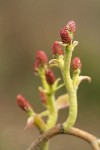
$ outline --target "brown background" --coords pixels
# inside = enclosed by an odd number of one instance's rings
[[[60,40],[59,35],[59,30],[70,20],[75,20],[77,24],[77,31],[74,39],[79,41],[79,44],[75,50],[74,55],[77,56],[77,55],[81,58],[83,66],[82,75],[90,75],[92,78],[92,82],[93,83],[89,84],[85,81],[80,87],[78,94],[79,108],[79,112],[77,122],[75,126],[81,128],[94,134],[100,137],[100,71],[100,32],[100,0],[39,0],[0,0],[0,150],[25,150],[28,146],[37,136],[38,132],[35,128],[24,130],[26,123],[27,115],[19,109],[16,104],[16,95],[20,93],[24,94],[33,106],[37,112],[41,112],[43,109],[41,105],[39,97],[37,88],[40,84],[40,80],[34,76],[33,71],[33,65],[35,58],[36,50],[41,49],[48,53],[49,58],[52,58],[52,54],[51,49],[52,43],[56,40]],[[79,150],[90,149],[87,143],[74,137],[61,135],[56,137],[52,139],[50,150],[56,150],[75,149]],[[66,118],[66,109],[60,112],[59,122],[63,122]],[[66,91],[63,89],[57,93],[57,96]],[[60,77],[60,73],[58,69],[56,69],[56,75]]]

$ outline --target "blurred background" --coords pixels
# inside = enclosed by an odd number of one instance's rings
[[[37,89],[40,84],[40,81],[38,77],[34,76],[33,69],[33,64],[35,60],[36,52],[39,48],[43,50],[48,54],[49,59],[52,58],[52,54],[51,49],[52,45],[55,40],[60,40],[59,33],[60,29],[70,20],[75,20],[77,27],[77,31],[74,39],[79,41],[79,45],[75,49],[74,56],[78,56],[81,58],[83,67],[82,70],[82,75],[88,75],[92,77],[92,82],[90,85],[86,80],[82,83],[78,91],[78,98],[79,112],[77,121],[75,125],[76,127],[80,128],[100,137],[100,82],[100,68],[99,70],[100,61],[100,0],[86,0],[82,1],[78,0],[44,0],[40,1],[34,0],[0,0],[0,150],[24,150],[35,140],[39,133],[35,127],[30,129],[24,130],[25,124],[26,126],[27,115],[19,109],[16,103],[16,95],[20,93],[24,95],[30,102],[34,108],[37,112],[41,112],[43,108],[40,101],[39,94]],[[56,137],[51,140],[50,150],[56,150],[75,149],[79,150],[90,149],[89,145],[83,141],[74,137],[61,135]],[[64,110],[59,112],[59,122],[63,122],[67,117],[66,110]],[[63,93],[66,93],[64,88],[58,91],[56,97]],[[61,76],[59,69],[55,69],[56,77]]]

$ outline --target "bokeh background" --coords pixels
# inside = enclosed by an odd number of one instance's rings
[[[26,123],[27,117],[25,113],[20,110],[17,106],[16,101],[16,95],[20,93],[24,95],[30,102],[38,113],[43,110],[39,97],[37,87],[41,85],[38,77],[34,76],[33,69],[33,64],[35,60],[36,50],[41,49],[47,52],[49,59],[52,58],[51,46],[55,40],[60,40],[59,33],[60,29],[70,20],[74,20],[77,24],[77,31],[75,35],[75,40],[79,40],[79,44],[76,48],[74,52],[74,56],[78,56],[81,58],[83,67],[82,72],[83,75],[88,75],[92,77],[92,83],[88,84],[85,80],[81,85],[78,94],[79,112],[77,121],[75,126],[92,133],[100,137],[100,71],[100,7],[100,0],[44,0],[40,1],[34,0],[0,0],[0,150],[23,150],[27,149],[28,145],[35,140],[39,133],[36,128],[24,130]],[[90,149],[89,145],[83,141],[74,137],[61,135],[56,137],[52,139],[51,143],[50,150],[56,150],[75,149],[79,150]],[[59,112],[59,122],[63,122],[67,115],[65,110]],[[55,69],[56,77],[61,76],[59,69]],[[65,92],[64,88],[58,92],[56,97]]]

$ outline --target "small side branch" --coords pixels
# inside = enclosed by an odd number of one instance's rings
[[[98,142],[97,137],[93,136],[95,135],[90,134],[87,132],[83,131],[83,130],[72,127],[69,132],[67,132],[65,133],[63,129],[62,124],[59,124],[53,128],[49,130],[43,134],[40,135],[37,140],[32,143],[27,150],[40,150],[43,144],[47,141],[53,137],[57,135],[62,134],[72,135],[80,138],[86,141],[90,144],[92,149],[95,150],[100,150],[100,147]]]

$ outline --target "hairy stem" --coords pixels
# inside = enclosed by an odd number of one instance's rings
[[[70,46],[66,46],[65,49],[64,54],[65,52],[64,57],[64,66],[65,67],[61,68],[64,81],[67,92],[68,92],[69,100],[70,107],[69,108],[69,115],[67,119],[64,123],[63,125],[65,130],[67,131],[70,130],[70,129],[74,124],[76,120],[77,116],[77,93],[76,89],[74,89],[71,77],[70,76],[70,66],[72,54],[72,45],[68,45]]]
[[[55,99],[55,95],[51,92],[51,93],[47,95],[48,99],[48,106],[49,114],[47,122],[47,128],[49,129],[55,126],[56,123],[58,118],[58,111],[56,105]]]
[[[48,90],[49,87],[46,80],[45,73],[45,68],[41,68],[39,71],[39,73],[42,83],[44,89]]]

